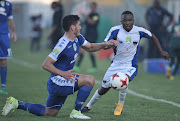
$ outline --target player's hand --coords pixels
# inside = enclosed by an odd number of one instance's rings
[[[118,46],[119,42],[116,40],[110,39],[112,40],[108,41],[107,46],[111,48],[113,48],[117,46]]]
[[[75,78],[76,79],[77,79],[79,78],[73,75],[80,75],[77,73],[71,73],[76,70],[72,69],[71,70],[65,71],[63,75],[64,78],[72,82],[76,82]]]
[[[160,53],[161,55],[164,59],[169,61],[169,56],[168,52],[164,51],[163,51]]]
[[[16,42],[17,38],[17,36],[16,32],[13,32],[11,37],[15,40],[12,41]]]

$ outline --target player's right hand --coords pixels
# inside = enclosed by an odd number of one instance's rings
[[[63,75],[64,78],[72,82],[76,82],[75,78],[76,79],[77,79],[79,78],[74,75],[80,75],[77,73],[71,73],[76,70],[72,69],[71,70],[65,71]]]
[[[164,51],[162,51],[161,54],[164,59],[169,61],[169,56],[168,52]]]

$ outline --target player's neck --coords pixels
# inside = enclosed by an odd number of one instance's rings
[[[69,32],[66,32],[65,36],[67,36],[65,37],[72,41],[74,40],[76,36],[73,34]]]

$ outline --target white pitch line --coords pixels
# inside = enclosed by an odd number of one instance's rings
[[[161,102],[173,105],[173,106],[180,107],[180,104],[170,101],[169,101],[162,99],[158,99],[148,96],[138,93],[129,89],[128,88],[128,93],[133,95],[136,96],[149,100],[160,102]],[[98,84],[101,84],[101,82],[96,80],[97,85]]]
[[[161,102],[173,105],[173,106],[180,107],[180,104],[170,101],[169,101],[162,99],[158,99],[148,96],[138,93],[129,89],[128,88],[128,93],[133,95],[136,96],[149,100],[160,102]],[[24,66],[28,68],[35,69],[37,69],[38,66],[36,64],[32,64],[28,62],[22,60],[14,59],[13,57],[12,61],[13,63]],[[96,84],[97,84],[101,85],[101,81],[96,80]]]

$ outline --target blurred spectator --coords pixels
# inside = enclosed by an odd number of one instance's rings
[[[96,10],[97,10],[97,3],[93,2],[91,3],[90,4],[91,13],[90,11],[89,15],[83,14],[83,15],[85,18],[85,27],[86,25],[85,33],[85,37],[87,40],[88,41],[91,43],[96,43],[98,36],[98,31],[97,29],[99,21],[99,15]],[[92,63],[93,67],[88,70],[90,72],[95,72],[99,71],[97,69],[95,55],[91,52],[89,52],[90,59]],[[85,52],[84,49],[81,48],[80,50],[79,57],[77,63],[77,65],[73,68],[78,72],[80,69],[80,65],[83,59],[84,53]]]
[[[161,7],[160,2],[159,0],[154,0],[153,5],[153,6],[148,9],[146,13],[146,19],[148,26],[149,24],[150,31],[156,35],[159,40],[161,45],[162,45],[166,42],[163,42],[166,37],[166,35],[168,35],[167,31],[166,30],[167,26],[173,21],[173,15],[171,14],[165,9]],[[153,43],[149,41],[148,46],[148,58],[159,58],[161,57],[160,54],[159,54],[157,49]],[[164,22],[163,24],[165,16],[168,16],[169,18],[169,22],[165,26]]]
[[[42,15],[40,14],[41,15],[33,16],[31,18],[32,25],[32,29],[31,42],[30,51],[33,52],[34,50],[34,48],[37,53],[40,49],[40,43],[42,32],[42,25],[41,27],[42,19]]]
[[[51,31],[48,37],[49,40],[51,40],[50,48],[53,49],[56,44],[60,38],[63,34],[64,33],[62,29],[61,22],[63,15],[63,7],[61,2],[60,1],[58,2],[54,2],[51,4],[51,8],[54,10],[52,27]]]
[[[179,18],[179,22],[175,24],[174,25],[172,28],[170,35],[169,48],[170,59],[169,66],[166,73],[166,77],[170,79],[170,80],[174,80],[175,78],[176,73],[179,67],[180,61],[180,15]],[[172,70],[172,66],[175,64],[175,66],[173,70]],[[175,58],[177,60],[175,63]],[[170,72],[172,71],[172,73]]]

